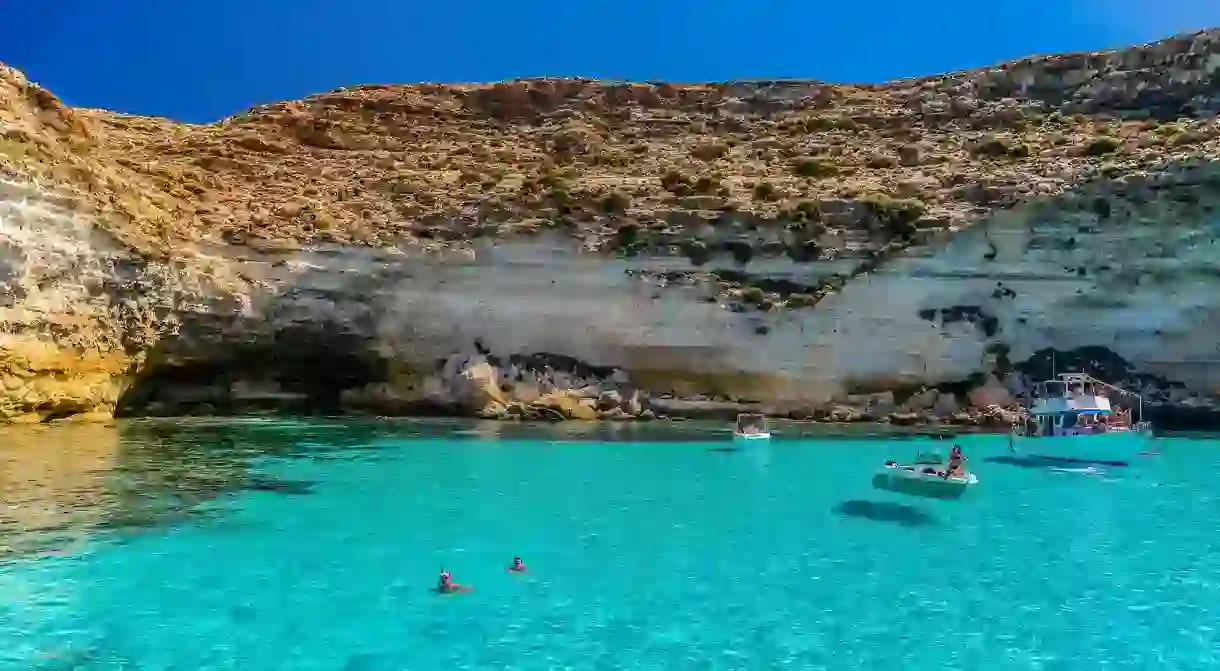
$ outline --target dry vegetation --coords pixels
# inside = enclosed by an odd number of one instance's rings
[[[186,241],[213,240],[254,246],[283,247],[322,241],[386,244],[416,241],[431,244],[557,228],[596,246],[620,246],[636,232],[663,230],[677,219],[717,221],[727,213],[818,228],[829,203],[858,200],[879,226],[900,237],[912,230],[960,227],[985,210],[1060,192],[1081,179],[1131,174],[1168,158],[1216,154],[1220,126],[1190,106],[1200,87],[1161,91],[1169,103],[1152,108],[1127,83],[1160,78],[1167,88],[1174,72],[1211,63],[1192,58],[1215,51],[1215,33],[1203,33],[1113,54],[1033,58],[987,70],[874,86],[836,86],[805,82],[734,83],[713,85],[609,84],[585,80],[528,80],[486,85],[361,86],[260,107],[211,125],[191,125],[88,109],[71,109],[14,70],[0,68],[0,172],[63,187],[83,209],[98,212],[119,237],[138,250],[163,250]],[[1032,74],[1035,86],[1016,91],[1020,73]]]

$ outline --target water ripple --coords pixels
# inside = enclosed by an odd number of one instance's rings
[[[408,422],[132,422],[113,428],[37,428],[5,434],[0,446],[0,668],[483,669],[625,668],[909,669],[1170,669],[1215,667],[1218,647],[1212,614],[1220,607],[1220,573],[1210,549],[1220,527],[1210,475],[1220,464],[1220,452],[1208,441],[1163,440],[1160,457],[1137,463],[1113,481],[986,461],[988,442],[981,438],[971,460],[986,471],[975,491],[956,503],[901,498],[871,489],[870,474],[881,460],[919,447],[901,440],[779,440],[761,451],[709,454],[724,438],[699,426],[620,432],[612,444],[595,427],[580,441],[565,429]],[[475,591],[441,598],[428,589],[442,566]],[[513,555],[524,556],[532,573],[512,576],[504,569]]]

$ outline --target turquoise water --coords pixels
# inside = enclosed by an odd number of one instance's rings
[[[964,443],[981,484],[956,502],[904,498],[870,488],[871,471],[887,457],[911,456],[926,441],[779,438],[768,447],[728,453],[727,433],[673,428],[661,434],[621,432],[582,436],[411,424],[128,424],[111,435],[97,429],[0,437],[0,483],[7,511],[0,519],[0,666],[7,669],[1181,669],[1215,668],[1220,652],[1214,614],[1220,611],[1220,563],[1214,553],[1220,508],[1215,479],[1220,453],[1209,440],[1160,439],[1161,455],[1094,476],[986,462],[1007,449],[1004,441],[975,436]],[[429,592],[442,566],[474,592],[444,597]],[[532,572],[513,576],[504,570],[514,554],[523,556]]]

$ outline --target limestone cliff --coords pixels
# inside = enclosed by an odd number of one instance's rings
[[[1082,367],[1146,390],[1165,418],[1188,425],[1191,408],[1211,408],[1220,298],[1214,243],[1220,188],[1220,30],[1112,52],[1036,57],[985,69],[866,87],[793,81],[679,85],[541,79],[482,85],[363,86],[265,106],[204,126],[69,107],[13,69],[0,69],[0,416],[9,422],[135,414],[226,413],[258,409],[395,414],[430,412],[542,418],[646,417],[707,412],[732,402],[800,416],[918,421],[932,413],[977,422],[967,406],[1005,406],[1029,376],[1045,375],[1052,348],[1060,368]]]

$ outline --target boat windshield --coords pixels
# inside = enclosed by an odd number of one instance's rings
[[[766,432],[766,419],[764,415],[758,414],[742,414],[737,417],[736,426],[737,432],[741,434],[760,434]]]
[[[1065,396],[1065,384],[1061,381],[1047,381],[1042,384],[1042,392],[1041,396],[1044,398],[1059,398]]]
[[[920,465],[940,465],[945,463],[943,455],[938,452],[920,452],[913,463]]]

